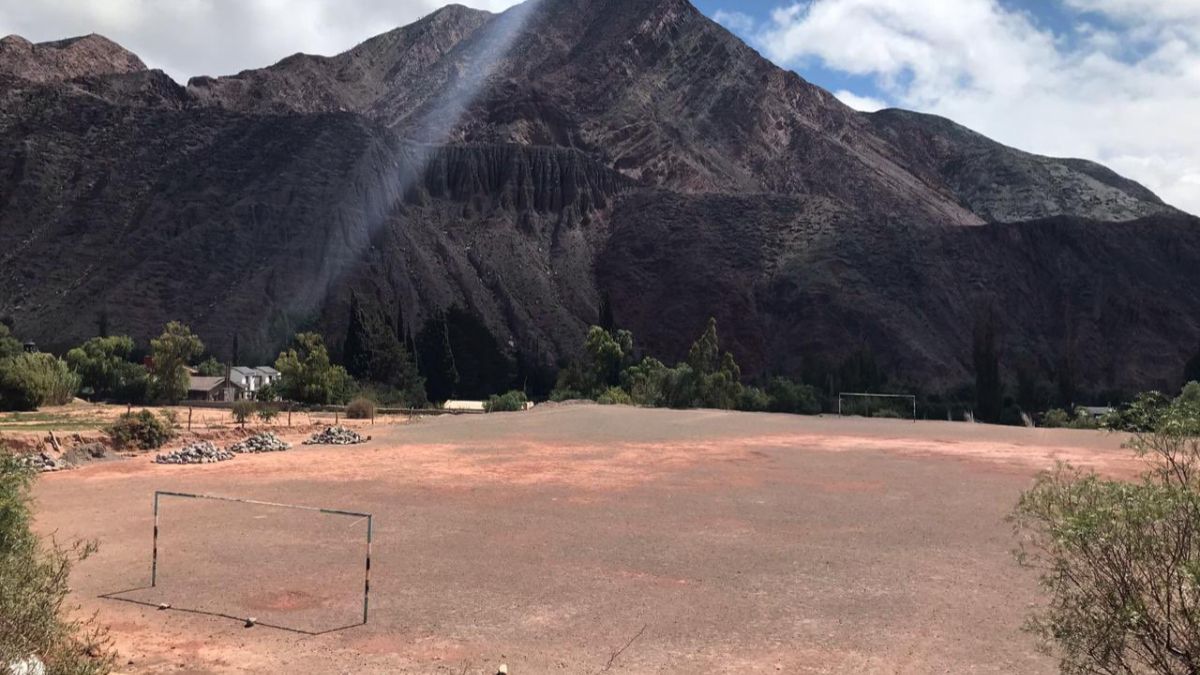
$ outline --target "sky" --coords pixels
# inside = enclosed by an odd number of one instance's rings
[[[700,10],[735,33],[772,61],[831,91],[847,104],[865,111],[894,106],[943,115],[1006,144],[1041,154],[1092,159],[1145,184],[1173,205],[1200,215],[1200,0],[693,0]],[[334,54],[397,26],[407,24],[447,3],[443,0],[0,0],[0,35],[16,33],[37,42],[94,32],[107,35],[181,82],[195,75],[220,75],[268,65],[296,52]],[[463,4],[496,12],[516,4],[515,0],[458,0]]]

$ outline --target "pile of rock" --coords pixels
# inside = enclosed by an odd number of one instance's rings
[[[268,432],[258,434],[233,445],[229,446],[228,450],[233,453],[244,454],[279,452],[288,450],[291,446],[273,433]]]
[[[358,444],[366,442],[369,438],[364,438],[354,431],[345,427],[338,426],[336,427],[330,427],[319,433],[313,435],[309,440],[305,441],[304,445],[349,445]]]
[[[168,453],[156,455],[155,462],[162,464],[205,464],[231,460],[236,456],[232,453],[221,449],[209,441],[198,441],[189,444],[178,450]]]
[[[53,456],[45,452],[40,452],[33,454],[24,456],[19,460],[28,467],[39,472],[50,472],[68,469],[73,467],[62,459],[57,459]]]

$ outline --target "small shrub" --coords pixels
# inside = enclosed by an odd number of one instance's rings
[[[589,398],[579,390],[571,389],[555,388],[550,394],[549,399],[554,402],[560,402],[572,400],[583,400]]]
[[[99,675],[111,671],[113,658],[105,632],[89,619],[74,620],[69,617],[70,608],[64,607],[70,590],[69,577],[73,565],[95,551],[94,544],[80,542],[68,547],[43,545],[33,533],[30,526],[29,493],[34,476],[30,469],[0,448],[0,668],[9,673],[9,665],[36,654],[50,673],[69,673],[75,675]]]
[[[258,418],[265,424],[271,424],[275,418],[279,417],[280,411],[276,405],[268,404],[260,405],[257,414]]]
[[[347,419],[374,419],[377,408],[375,402],[369,399],[360,397],[348,404],[345,411]]]
[[[1095,429],[1100,428],[1101,422],[1097,420],[1086,410],[1082,408],[1077,408],[1071,412],[1061,409],[1053,409],[1045,413],[1042,418],[1041,426],[1045,428]]]
[[[1128,445],[1148,462],[1147,470],[1139,481],[1113,480],[1064,464],[1039,476],[1032,488],[1023,493],[1010,519],[1018,538],[1017,561],[1037,572],[1044,602],[1025,625],[1057,656],[1062,673],[1196,673],[1195,645],[1200,644],[1200,629],[1193,617],[1200,552],[1195,543],[1200,535],[1200,406],[1177,400],[1155,411],[1154,428],[1135,432]]]
[[[170,423],[163,417],[158,416],[147,410],[134,413],[124,413],[107,430],[115,445],[121,448],[134,448],[144,450],[151,450],[160,448],[173,438],[175,433]]]
[[[1066,428],[1071,422],[1070,416],[1064,409],[1051,409],[1042,416],[1041,426],[1045,428]]]
[[[525,410],[527,403],[527,399],[524,393],[520,391],[511,391],[499,396],[493,395],[485,404],[485,411],[489,413],[502,412],[517,412]]]
[[[619,387],[611,387],[600,394],[596,399],[597,403],[603,405],[633,405],[633,400],[629,394]]]
[[[179,416],[177,411],[172,409],[163,409],[158,412],[171,428],[179,428]]]
[[[246,421],[256,413],[257,409],[257,403],[252,400],[244,400],[235,401],[231,409],[231,413],[236,422],[244,428]]]

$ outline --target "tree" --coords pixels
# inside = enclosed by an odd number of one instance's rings
[[[252,400],[239,400],[234,402],[231,409],[231,413],[236,422],[243,428],[248,419],[254,415],[258,409],[256,402]]]
[[[716,319],[711,317],[705,331],[690,349],[687,361],[695,379],[695,399],[692,406],[723,409],[732,409],[736,407],[742,395],[741,372],[731,353],[720,351]]]
[[[1028,628],[1058,652],[1063,673],[1200,673],[1200,595],[1196,592],[1200,569],[1200,405],[1177,398],[1156,413],[1153,428],[1136,434],[1131,444],[1150,465],[1140,482],[1113,481],[1066,466],[1040,476],[1032,489],[1022,495],[1011,517],[1019,542],[1018,561],[1039,572],[1039,583],[1048,595],[1048,603],[1029,620]]]
[[[1189,382],[1200,381],[1200,350],[1185,364],[1183,382]]]
[[[602,296],[599,309],[598,326],[603,329],[611,333],[616,332],[616,323],[614,315],[610,296],[607,293]]]
[[[404,405],[418,407],[427,404],[424,380],[419,373],[411,352],[404,345],[392,322],[385,319],[381,312],[364,307],[352,293],[350,315],[346,338],[343,348],[343,361],[348,372],[357,379],[383,385],[391,390]]]
[[[427,320],[417,340],[420,372],[425,378],[427,395],[430,400],[443,402],[454,397],[459,381],[459,376],[450,339],[449,330],[444,314]]]
[[[345,403],[352,396],[354,384],[352,379],[343,367],[332,364],[322,337],[316,333],[300,333],[295,336],[293,346],[281,354],[274,367],[281,373],[280,393],[284,398],[302,403],[321,405]]]
[[[990,310],[977,323],[974,336],[973,357],[976,382],[976,417],[982,421],[994,423],[1001,419],[1004,406],[1003,385],[1000,374],[999,357],[996,344],[995,314]]]
[[[11,329],[6,325],[0,322],[0,359],[16,356],[24,351],[22,343],[11,334]]]
[[[221,363],[215,356],[210,356],[195,367],[199,375],[207,377],[224,377],[227,373],[228,368],[225,363]]]
[[[371,357],[368,344],[370,340],[365,324],[365,320],[356,295],[352,292],[350,298],[350,308],[346,339],[343,346],[343,356],[342,361],[349,373],[360,380],[370,380],[372,375],[371,364]]]
[[[512,383],[515,370],[514,363],[487,326],[476,315],[456,306],[427,320],[417,340],[419,371],[426,381],[429,400],[443,401],[456,397],[484,399],[493,394],[505,391]]]
[[[0,410],[32,411],[46,405],[63,405],[70,402],[79,387],[80,379],[63,360],[46,353],[23,353],[0,360]]]
[[[151,342],[152,363],[149,388],[151,399],[161,403],[177,403],[187,397],[190,379],[187,367],[190,362],[204,352],[204,346],[200,339],[183,323],[174,321],[167,324],[162,334]]]
[[[145,368],[129,361],[135,347],[132,338],[125,336],[113,336],[92,338],[80,346],[70,350],[66,356],[67,364],[80,376],[82,389],[90,393],[91,399],[126,403],[141,402],[146,397],[147,375]]]
[[[713,374],[719,369],[721,356],[717,329],[717,323],[715,318],[710,318],[705,331],[692,346],[687,357],[687,364],[698,374]]]

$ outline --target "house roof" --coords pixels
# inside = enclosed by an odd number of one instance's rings
[[[190,378],[189,391],[194,392],[210,392],[215,389],[224,385],[225,381],[224,377],[194,376]]]
[[[280,375],[280,372],[272,367],[266,366],[261,366],[254,369],[262,373],[271,376],[276,376]]]
[[[230,373],[245,377],[250,377],[259,374],[254,368],[248,367],[232,367]]]

